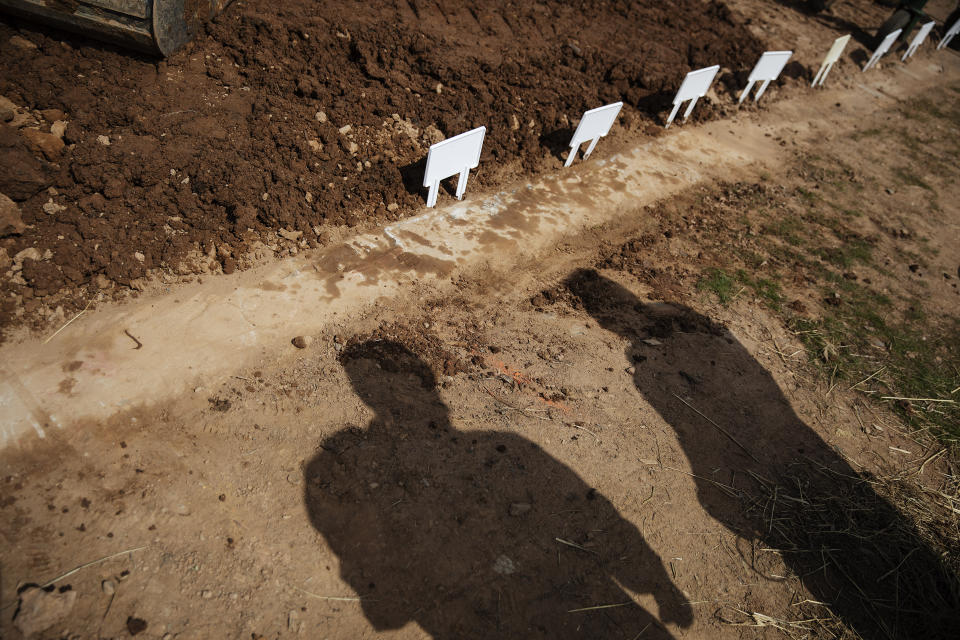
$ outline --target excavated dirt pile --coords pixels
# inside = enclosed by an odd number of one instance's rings
[[[524,174],[560,167],[562,151],[582,110],[620,99],[627,104],[620,125],[642,132],[671,98],[685,71],[715,63],[736,70],[751,66],[763,48],[719,1],[685,0],[669,3],[632,1],[384,0],[377,2],[237,1],[188,48],[164,63],[6,17],[0,20],[0,193],[6,195],[0,241],[0,329],[20,317],[51,321],[54,308],[77,309],[94,293],[143,288],[145,275],[165,274],[168,279],[242,267],[251,250],[291,252],[328,241],[338,226],[399,218],[422,205],[422,161],[430,144],[482,124],[489,128],[482,161],[470,184],[491,187]]]

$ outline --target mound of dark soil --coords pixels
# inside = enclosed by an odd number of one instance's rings
[[[633,1],[385,0],[375,2],[237,1],[187,49],[164,63],[6,17],[0,20],[0,93],[29,116],[22,126],[0,125],[0,171],[13,177],[0,181],[0,191],[17,200],[29,230],[0,240],[10,258],[29,246],[53,252],[47,260],[27,259],[11,280],[0,271],[0,292],[10,304],[0,311],[0,326],[9,323],[16,308],[95,283],[90,289],[138,286],[136,279],[155,271],[181,275],[234,269],[255,238],[275,250],[325,242],[329,227],[398,218],[422,206],[422,162],[429,144],[479,125],[488,126],[483,158],[471,184],[491,186],[560,165],[559,155],[583,110],[621,99],[628,105],[620,122],[637,130],[649,125],[690,69],[717,63],[735,69],[750,66],[763,49],[719,1],[685,0],[670,3]],[[25,132],[32,127],[45,134],[57,119],[66,119],[65,148]]]

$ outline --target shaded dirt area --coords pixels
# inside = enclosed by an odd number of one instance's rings
[[[236,2],[187,49],[163,63],[7,18],[0,23],[0,95],[9,100],[13,121],[0,126],[0,191],[16,201],[28,230],[0,239],[6,276],[1,283],[0,326],[44,308],[48,322],[56,305],[75,310],[95,293],[144,288],[146,275],[161,275],[167,282],[209,272],[230,272],[258,256],[289,253],[327,242],[340,227],[399,218],[421,207],[422,161],[430,144],[482,124],[489,128],[481,166],[470,178],[476,186],[492,186],[558,166],[573,128],[583,110],[621,99],[628,105],[620,126],[644,132],[689,69],[715,64],[734,69],[748,68],[763,49],[720,1],[687,0],[667,4],[624,0],[608,2],[452,2],[433,0],[323,3],[304,0],[280,3],[261,0]],[[709,99],[696,112],[699,118],[711,116]]]

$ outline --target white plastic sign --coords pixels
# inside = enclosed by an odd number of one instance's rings
[[[756,82],[763,82],[755,96],[755,102],[759,100],[771,82],[777,78],[780,74],[792,55],[793,51],[767,51],[760,58],[748,78],[748,85],[741,94],[739,100],[741,104],[749,94]]]
[[[940,42],[937,47],[938,50],[942,49],[950,44],[950,42],[960,31],[960,19],[958,19],[948,30],[944,37]]]
[[[572,163],[581,145],[585,142],[591,142],[583,156],[585,161],[591,154],[600,138],[608,134],[622,107],[622,101],[586,111],[579,123],[570,143],[571,150],[564,166],[569,167]]]
[[[925,41],[932,29],[935,25],[935,21],[930,21],[922,26],[911,42],[907,50],[901,59],[903,61],[912,56],[916,51]]]
[[[426,164],[423,186],[430,188],[426,207],[432,207],[436,205],[440,181],[459,173],[456,197],[462,199],[466,186],[469,170],[478,166],[486,129],[482,126],[476,129],[469,131],[435,144],[430,147]]]
[[[709,89],[719,69],[719,64],[690,72],[686,76],[674,99],[672,111],[666,123],[666,129],[670,126],[683,102],[690,101],[683,117],[684,121],[689,117],[698,99],[704,96]]]
[[[836,39],[825,57],[823,62],[812,82],[812,87],[822,86],[827,76],[834,64],[838,61],[851,38],[850,34]]]
[[[886,36],[877,48],[863,69],[864,72],[876,65],[880,58],[888,52],[890,48],[902,32],[902,29],[898,29]]]

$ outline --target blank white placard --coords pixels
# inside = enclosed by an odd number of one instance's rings
[[[686,76],[674,99],[672,111],[666,123],[665,129],[670,127],[682,103],[689,100],[690,102],[683,116],[684,121],[689,117],[698,99],[704,96],[709,89],[719,69],[719,64],[690,72]]]
[[[600,138],[607,135],[623,105],[622,101],[611,104],[586,111],[580,121],[570,143],[571,150],[565,164],[566,168],[571,165],[581,145],[585,142],[591,142],[583,156],[585,160],[590,156]]]
[[[766,51],[760,58],[749,76],[747,86],[741,94],[738,103],[742,103],[749,94],[756,82],[762,83],[754,98],[758,102],[772,80],[776,79],[780,74],[792,55],[793,51]]]
[[[932,29],[936,25],[935,21],[930,21],[922,26],[911,42],[907,50],[902,57],[900,61],[905,61],[907,58],[912,56],[916,51],[925,41]]]
[[[948,30],[940,42],[937,47],[938,50],[942,49],[950,44],[950,42],[960,31],[960,19],[958,19]]]
[[[423,187],[430,187],[426,207],[435,207],[437,199],[440,181],[459,173],[456,197],[461,200],[465,191],[469,170],[478,166],[486,129],[482,126],[473,130],[458,135],[433,145],[429,149],[424,176]]]
[[[902,32],[902,29],[898,29],[886,36],[877,48],[863,69],[864,72],[876,65],[880,58],[888,52],[890,48]]]
[[[836,39],[825,57],[823,62],[812,82],[812,87],[822,86],[828,74],[834,65],[839,59],[851,38],[850,34],[840,37]]]

